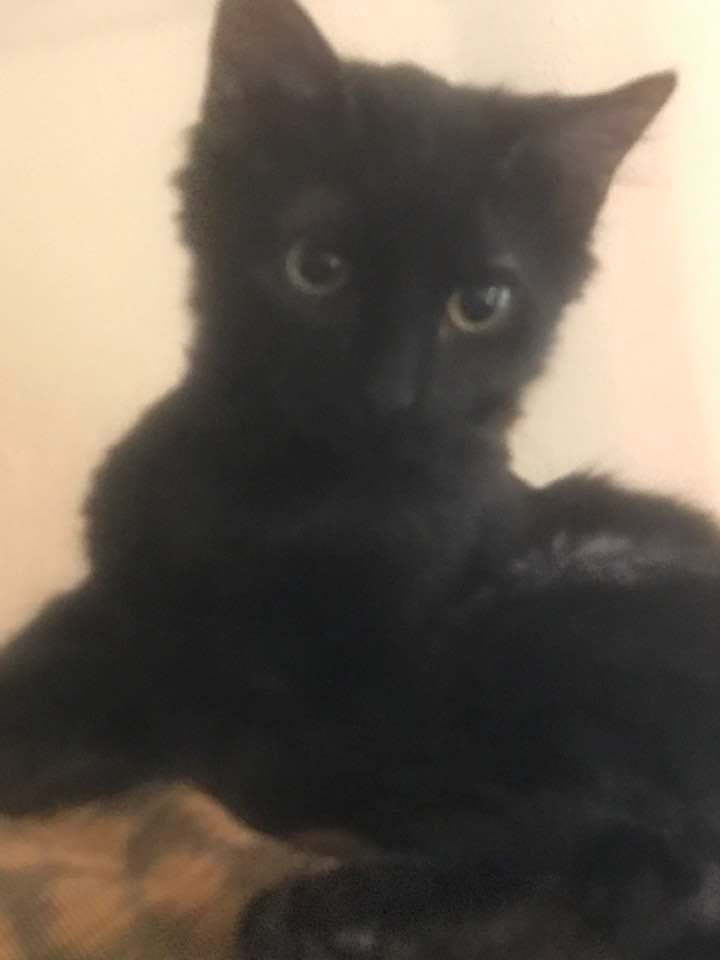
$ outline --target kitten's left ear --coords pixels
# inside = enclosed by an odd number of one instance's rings
[[[241,144],[269,130],[297,128],[309,115],[327,116],[341,105],[343,95],[339,62],[331,48],[310,19],[294,0],[220,0],[211,46],[209,76],[204,108],[203,124],[214,139]]]
[[[536,180],[541,177],[547,201],[565,223],[574,223],[581,230],[590,230],[620,162],[642,135],[671,95],[677,83],[676,75],[669,71],[648,76],[599,95],[558,98],[547,101],[547,113],[543,109],[541,127],[517,144],[508,161],[511,168],[517,163]]]

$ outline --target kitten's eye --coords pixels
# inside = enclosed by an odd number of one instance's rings
[[[513,306],[514,296],[512,287],[507,282],[499,281],[482,285],[465,287],[454,292],[448,301],[447,314],[449,321],[458,329],[467,333],[488,333],[494,331],[505,319]]]
[[[304,294],[320,297],[331,296],[345,287],[350,277],[350,264],[346,257],[329,246],[305,240],[301,240],[292,247],[286,259],[286,272],[291,283]]]

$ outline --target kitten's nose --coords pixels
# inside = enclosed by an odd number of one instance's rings
[[[431,329],[426,332],[417,320],[417,311],[413,311],[408,320],[404,314],[387,325],[382,331],[381,338],[365,374],[365,391],[369,402],[376,413],[382,416],[395,415],[408,412],[419,404],[425,391],[433,338]]]

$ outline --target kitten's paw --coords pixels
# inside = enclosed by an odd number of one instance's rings
[[[246,917],[242,934],[244,951],[254,960],[412,960],[450,959],[453,955],[450,930],[464,908],[452,895],[452,908],[441,877],[408,866],[383,864],[346,867],[327,874],[308,877],[270,892],[257,900]]]
[[[598,926],[616,930],[630,924],[655,927],[686,901],[697,890],[701,877],[690,856],[683,857],[677,854],[660,835],[628,825],[618,825],[600,833],[578,858],[572,880],[576,905],[585,919]]]
[[[344,868],[329,874],[307,878],[268,893],[255,902],[245,920],[239,954],[251,960],[540,960],[619,960],[619,954],[601,944],[596,936],[590,936],[567,905],[541,886],[523,885],[494,873],[478,873],[473,880],[464,875],[459,878],[437,871],[380,864]]]

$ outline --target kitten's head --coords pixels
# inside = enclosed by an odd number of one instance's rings
[[[359,424],[461,430],[507,422],[516,410],[520,390],[540,370],[562,308],[578,295],[592,265],[588,240],[616,167],[670,95],[674,76],[659,73],[596,97],[527,96],[455,86],[412,66],[379,67],[340,60],[293,0],[222,0],[212,47],[208,90],[189,165],[182,175],[185,232],[197,258],[197,297],[201,318],[195,364],[234,383],[249,383],[254,396],[298,429],[342,436]]]

